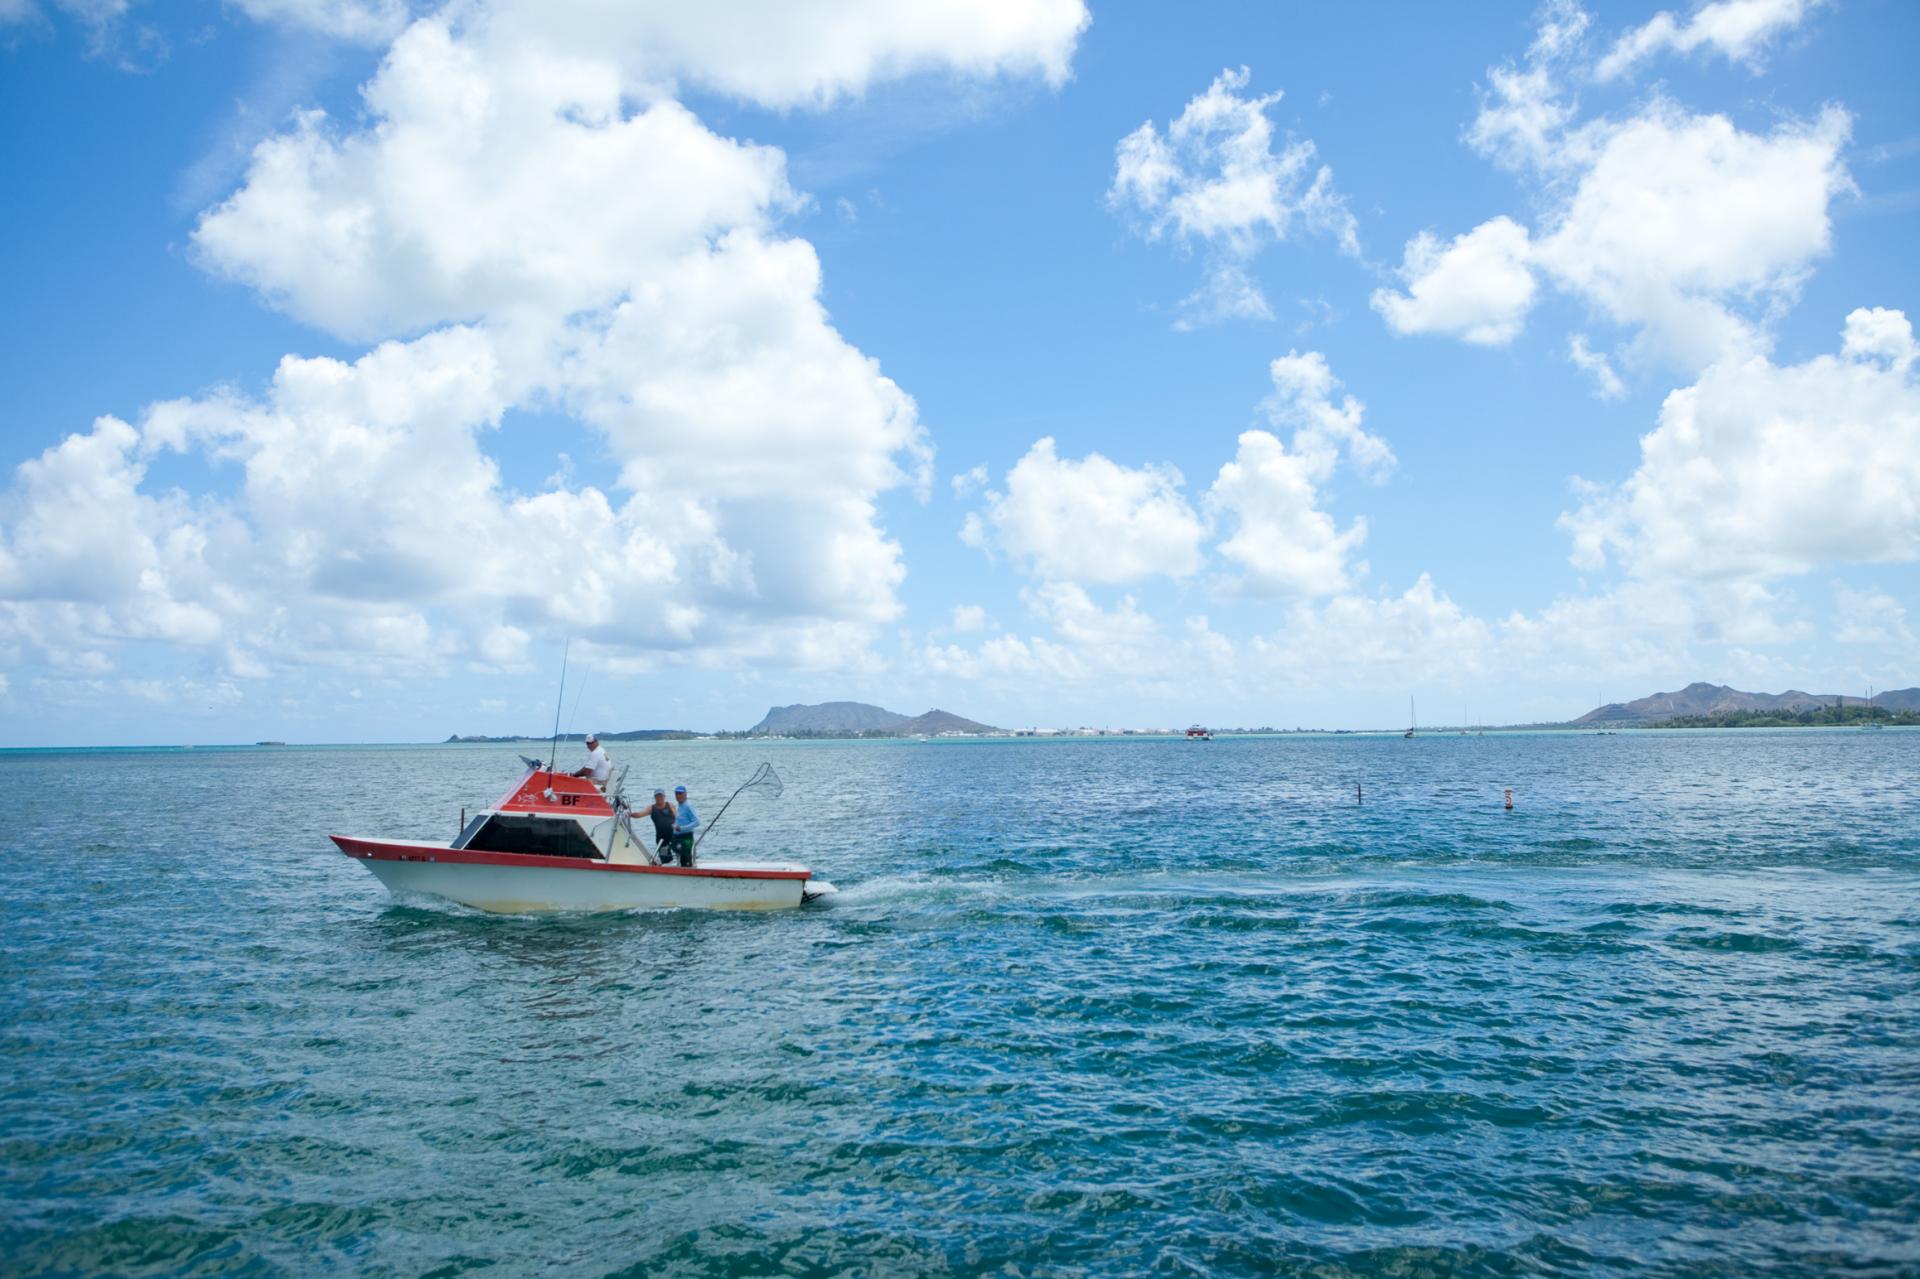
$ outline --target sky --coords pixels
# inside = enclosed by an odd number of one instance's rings
[[[0,0],[0,297],[0,746],[429,739],[548,730],[565,659],[564,728],[747,728],[773,704],[849,699],[1022,726],[1402,726],[1547,721],[1701,679],[1764,692],[1920,686],[1920,252],[1920,7],[1888,0],[1721,0],[1699,5],[1112,5],[1063,0],[605,5],[588,0]]]

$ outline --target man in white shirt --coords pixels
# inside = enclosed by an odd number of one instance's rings
[[[588,751],[585,766],[575,771],[571,776],[588,778],[594,782],[596,786],[604,790],[610,776],[611,768],[610,758],[605,750],[600,744],[598,732],[589,732],[584,739]]]

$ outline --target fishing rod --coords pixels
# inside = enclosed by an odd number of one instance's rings
[[[547,770],[550,775],[557,760],[557,749],[561,712],[564,705],[564,692],[568,654],[570,650],[570,637],[563,648],[563,660],[559,692],[556,698],[556,710],[551,748]]]
[[[571,736],[577,725],[578,708],[583,697],[587,676],[583,675],[581,683],[577,686],[575,700],[567,715],[566,724],[567,735]]]

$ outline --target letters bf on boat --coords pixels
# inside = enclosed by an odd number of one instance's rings
[[[789,909],[835,890],[803,864],[698,859],[693,866],[663,865],[635,830],[617,783],[610,798],[589,780],[558,772],[538,760],[525,760],[529,767],[519,783],[495,805],[466,821],[457,839],[448,843],[330,835],[342,853],[358,861],[395,894],[427,894],[493,913],[598,912],[649,908]],[[779,781],[767,765],[745,785],[778,793]]]

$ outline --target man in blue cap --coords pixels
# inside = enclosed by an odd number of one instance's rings
[[[683,784],[675,787],[676,813],[673,830],[672,850],[681,866],[691,868],[694,864],[694,854],[695,832],[701,822],[688,798],[687,789]]]

